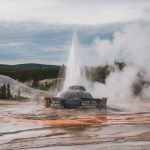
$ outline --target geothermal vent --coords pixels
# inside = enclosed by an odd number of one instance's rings
[[[85,90],[86,89],[82,86],[76,85],[72,86],[71,86],[66,90],[61,93],[59,97],[46,97],[45,100],[45,105],[46,107],[59,108],[106,108],[107,98],[93,98],[91,94]]]

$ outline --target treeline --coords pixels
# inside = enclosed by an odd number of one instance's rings
[[[19,100],[26,99],[26,98],[21,96],[21,92],[22,91],[18,90],[17,95],[13,95],[11,92],[11,88],[9,83],[6,85],[7,84],[3,84],[0,88],[0,99],[11,100]]]
[[[106,84],[105,83],[105,81],[107,77],[110,73],[111,72],[115,70],[117,67],[120,71],[125,67],[125,63],[123,62],[115,62],[114,65],[111,66],[107,65],[103,66],[91,67],[85,67],[85,71],[86,77],[90,80],[96,82],[94,81],[98,82]]]
[[[22,65],[10,66],[6,65],[0,66],[0,74],[1,74],[5,75],[22,82],[28,82],[29,80],[29,86],[40,89],[44,90],[48,90],[48,89],[57,87],[58,83],[57,83],[58,81],[42,84],[39,83],[40,80],[47,79],[52,79],[60,77],[58,78],[64,79],[65,75],[65,71],[66,67],[64,65],[62,66],[55,66],[35,64],[24,64]],[[107,77],[114,68],[114,67],[118,67],[119,70],[121,70],[124,68],[125,64],[124,62],[116,62],[115,61],[114,66],[104,65],[106,66],[88,67],[84,67],[87,79],[92,80],[90,81],[95,81],[103,83],[105,83],[105,81]],[[61,82],[61,87],[62,85],[63,79]]]
[[[4,83],[0,88],[0,99],[12,99],[13,96],[12,95],[10,89],[10,84],[5,85]]]
[[[34,67],[23,68],[19,67],[21,68],[10,68],[12,67],[6,68],[0,68],[0,74],[8,76],[16,80],[23,82],[32,81],[36,81],[34,82],[49,78],[57,78],[59,73],[59,68],[57,65],[56,67],[52,67],[48,68],[44,67],[38,67],[32,68]]]

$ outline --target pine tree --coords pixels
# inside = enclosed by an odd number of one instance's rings
[[[10,99],[11,97],[10,84],[8,82],[7,87],[7,99]]]
[[[1,97],[2,99],[6,99],[7,98],[6,93],[6,85],[4,83],[3,86],[1,88]]]

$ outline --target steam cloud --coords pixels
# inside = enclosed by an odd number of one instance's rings
[[[113,65],[115,59],[118,58],[123,58],[126,64],[125,68],[121,71],[120,72],[117,68],[113,73],[112,71],[106,80],[106,84],[95,83],[92,92],[95,96],[108,96],[108,97],[112,103],[114,102],[118,102],[120,103],[132,100],[139,99],[149,99],[150,97],[150,83],[149,85],[150,79],[150,66],[149,62],[150,58],[150,28],[149,24],[145,23],[146,24],[135,24],[129,25],[125,27],[120,31],[114,34],[113,38],[111,41],[107,40],[96,39],[95,41],[96,49],[99,59],[98,60],[100,65],[108,64],[109,65]],[[135,82],[141,82],[138,80],[142,80],[141,87],[141,91],[139,95],[134,95],[133,90],[133,86]]]
[[[104,84],[96,82],[92,83],[88,81],[83,85],[92,93],[94,97],[108,97],[110,103],[121,103],[129,101],[144,99],[150,99],[150,66],[149,62],[150,58],[150,28],[149,23],[145,23],[141,24],[137,23],[133,23],[135,24],[130,24],[124,27],[119,31],[114,34],[112,40],[95,39],[93,49],[97,50],[90,54],[88,52],[87,48],[84,55],[83,52],[77,51],[78,60],[78,64],[80,67],[86,65],[87,66],[94,65],[92,64],[103,66],[107,64],[111,66],[114,65],[114,59],[122,59],[126,63],[125,67],[121,71],[116,68],[112,71],[111,71],[109,75],[106,79],[106,83]],[[137,94],[133,91],[135,83],[139,90]],[[83,81],[86,79],[83,77]]]

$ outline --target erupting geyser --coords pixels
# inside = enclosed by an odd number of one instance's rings
[[[45,105],[46,107],[61,108],[106,108],[107,98],[93,98],[91,94],[88,92],[86,90],[84,86],[86,81],[83,75],[83,73],[81,73],[82,67],[83,67],[80,62],[81,59],[79,53],[81,50],[79,46],[78,38],[76,32],[74,32],[72,41],[72,45],[70,51],[69,57],[67,65],[66,72],[65,80],[63,89],[60,93],[58,97],[47,97],[43,100],[45,100]]]
[[[80,58],[81,56],[79,54],[81,49],[80,48],[79,42],[78,41],[78,37],[76,32],[74,32],[73,35],[72,41],[72,45],[70,51],[68,60],[67,65],[66,73],[65,77],[64,88],[63,88],[64,90],[68,88],[69,86],[74,85],[83,85],[84,80],[82,75],[81,74],[81,61],[80,63],[81,58]]]

